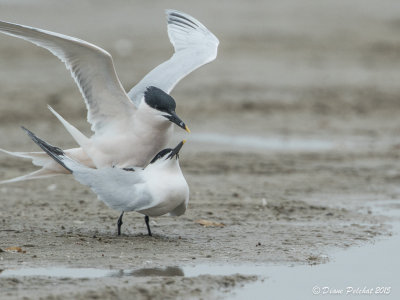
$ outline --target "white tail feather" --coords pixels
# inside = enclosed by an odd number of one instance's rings
[[[0,152],[2,152],[9,155],[21,158],[30,159],[32,160],[32,164],[36,166],[43,166],[50,162],[51,160],[48,155],[44,152],[13,152],[5,150],[0,148]]]
[[[83,148],[88,145],[89,139],[75,127],[69,123],[60,115],[50,106],[48,106],[49,110],[53,113],[64,126],[66,129],[80,146]]]
[[[0,181],[0,185],[3,184],[12,183],[29,180],[43,178],[51,177],[62,174],[63,173],[57,172],[53,170],[42,168],[42,169],[32,172],[32,173],[21,176],[14,178],[2,181]]]
[[[34,165],[42,167],[42,169],[33,172],[29,174],[6,180],[0,181],[0,184],[12,183],[17,182],[35,179],[44,178],[50,177],[63,174],[68,174],[69,172],[57,163],[50,157],[44,152],[13,152],[2,149],[0,149],[0,152],[13,156],[27,159],[31,159]]]

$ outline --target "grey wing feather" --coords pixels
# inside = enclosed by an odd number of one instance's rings
[[[145,183],[141,175],[141,171],[140,170],[133,172],[111,167],[96,169],[85,168],[74,170],[73,175],[77,181],[90,187],[104,203],[115,210],[122,211],[142,210],[152,206],[152,196],[147,192]]]
[[[143,98],[144,92],[148,86],[155,86],[163,90],[164,92],[169,93],[180,80],[193,71],[203,65],[212,61],[216,58],[219,41],[206,27],[197,20],[191,16],[182,12],[175,10],[166,10],[168,25],[168,35],[171,42],[174,47],[175,52],[171,58],[155,68],[150,72],[134,87],[127,94],[137,107]]]
[[[128,117],[135,109],[128,97],[119,80],[115,71],[111,55],[104,50],[94,45],[79,39],[56,33],[27,26],[0,21],[0,32],[26,40],[46,49],[52,53],[65,63],[67,69],[71,71],[72,75],[78,86],[85,100],[88,111],[88,121],[92,124],[92,128],[96,133],[100,133],[113,125],[124,116]]]

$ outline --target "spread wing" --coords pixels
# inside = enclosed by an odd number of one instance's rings
[[[52,53],[65,63],[67,69],[71,71],[72,75],[78,86],[85,100],[88,111],[88,120],[92,125],[92,129],[97,134],[101,133],[127,118],[133,113],[135,109],[124,90],[116,74],[111,55],[104,50],[94,45],[82,40],[56,33],[31,27],[0,21],[0,32],[26,40],[46,49]]]
[[[152,197],[145,187],[146,187],[142,174],[141,168],[134,172],[116,168],[109,167],[97,169],[92,169],[85,167],[81,167],[73,170],[72,174],[78,182],[88,186],[96,193],[99,199],[112,208],[119,211],[128,211],[145,209],[152,206],[154,201]]]
[[[169,94],[176,84],[184,77],[201,66],[212,61],[216,58],[219,41],[206,27],[197,20],[189,15],[175,10],[166,10],[168,25],[168,35],[171,42],[174,47],[175,52],[171,58],[155,68],[149,73],[134,87],[128,93],[130,99],[138,106],[143,98],[144,92],[148,86],[156,86]]]

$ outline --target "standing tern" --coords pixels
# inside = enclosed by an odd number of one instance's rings
[[[120,168],[112,166],[108,166],[95,169],[88,167],[73,159],[67,156],[65,152],[59,148],[51,145],[37,137],[35,134],[23,127],[32,140],[52,159],[58,164],[74,176],[75,179],[82,184],[89,186],[105,204],[121,213],[117,223],[119,236],[121,232],[122,218],[125,211],[136,211],[145,215],[145,220],[149,236],[152,235],[149,223],[149,217],[155,217],[163,215],[167,213],[172,216],[179,216],[185,213],[189,199],[189,188],[180,168],[179,161],[179,153],[185,141],[180,142],[174,149],[164,149],[157,154],[146,168]]]
[[[145,166],[155,154],[166,146],[173,133],[173,122],[190,133],[187,126],[177,115],[175,111],[176,105],[174,99],[168,95],[177,83],[189,73],[216,58],[219,41],[204,25],[190,15],[174,10],[166,10],[168,25],[168,35],[175,51],[172,57],[151,71],[135,86],[126,94],[116,74],[111,55],[101,48],[82,40],[57,33],[26,26],[0,21],[0,32],[29,41],[48,50],[63,61],[75,80],[84,99],[88,110],[87,119],[94,134],[88,138],[50,107],[51,111],[58,119],[81,147],[65,150],[66,154],[75,160],[89,167],[98,168],[113,165],[122,168],[132,166]],[[68,172],[51,159],[43,152],[12,152],[0,149],[4,153],[23,158],[31,159],[33,164],[42,168],[32,173],[0,182],[5,183],[48,177]]]

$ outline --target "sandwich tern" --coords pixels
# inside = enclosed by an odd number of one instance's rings
[[[58,118],[80,147],[66,150],[66,155],[87,166],[97,168],[114,165],[120,168],[132,166],[145,166],[155,154],[166,146],[173,133],[173,123],[189,132],[188,126],[175,113],[176,103],[169,94],[176,84],[184,77],[196,69],[216,58],[219,41],[204,25],[190,15],[174,10],[166,10],[168,25],[168,35],[175,51],[171,58],[152,70],[135,86],[126,94],[116,74],[111,55],[101,48],[82,40],[57,33],[26,26],[0,21],[0,32],[29,41],[48,50],[63,61],[75,80],[84,99],[88,110],[87,119],[94,134],[88,138],[50,107],[51,112]],[[23,158],[31,159],[33,164],[42,168],[32,173],[0,182],[5,183],[48,177],[60,174],[69,174],[66,170],[53,161],[43,152],[12,152],[0,149],[4,153]]]
[[[152,235],[149,223],[149,217],[155,217],[167,214],[174,216],[179,216],[185,213],[189,199],[189,188],[180,168],[179,161],[179,152],[186,140],[181,141],[173,150],[168,148],[160,151],[144,169],[140,167],[126,168],[119,168],[115,166],[107,166],[96,169],[90,168],[71,158],[61,149],[53,146],[42,140],[26,128],[22,127],[33,141],[52,159],[58,164],[72,174],[77,181],[88,186],[97,194],[98,198],[111,208],[121,212],[120,216],[117,223],[119,236],[121,232],[122,218],[125,211],[136,211],[144,215],[149,236]]]

